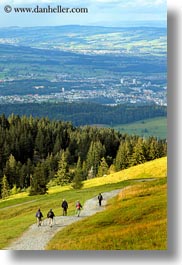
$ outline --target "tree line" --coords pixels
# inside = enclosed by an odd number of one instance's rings
[[[8,116],[12,113],[22,116],[23,115],[37,117],[48,117],[49,119],[53,119],[65,121],[70,121],[76,126],[97,124],[116,125],[125,124],[141,120],[146,119],[157,117],[167,116],[167,107],[153,104],[151,105],[145,104],[141,105],[127,104],[122,104],[115,106],[111,106],[93,103],[76,103],[37,103],[5,104],[0,104],[0,113],[5,113],[6,116]]]
[[[45,194],[50,186],[72,183],[73,188],[81,188],[83,180],[106,175],[129,167],[135,165],[167,155],[167,145],[166,140],[161,140],[151,137],[145,139],[138,136],[130,136],[126,134],[122,134],[110,128],[100,128],[88,126],[79,127],[75,127],[72,123],[68,122],[51,120],[47,118],[34,118],[31,116],[20,116],[13,114],[7,117],[3,113],[0,117],[0,185],[1,197],[4,198],[11,194],[19,192],[28,189],[30,195],[39,194]]]

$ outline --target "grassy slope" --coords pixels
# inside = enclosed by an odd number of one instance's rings
[[[156,118],[139,121],[132,123],[128,124],[118,125],[113,127],[114,129],[119,131],[122,133],[126,133],[132,135],[138,135],[144,137],[154,136],[159,138],[162,139],[166,139],[167,135],[167,118],[165,117],[158,117],[160,118]]]
[[[70,186],[64,187],[56,187],[49,190],[49,194],[40,196],[35,196],[29,197],[23,192],[22,197],[19,195],[14,196],[9,199],[0,201],[0,224],[1,228],[0,233],[0,249],[4,248],[14,239],[21,235],[31,224],[35,222],[35,213],[40,206],[42,210],[45,217],[47,212],[52,207],[56,215],[61,215],[62,211],[60,205],[63,198],[67,199],[69,203],[69,210],[68,214],[70,215],[74,214],[75,209],[74,208],[75,202],[78,198],[83,204],[86,200],[95,196],[100,192],[102,192],[120,188],[130,185],[133,182],[128,179],[147,178],[152,178],[154,177],[161,178],[166,176],[167,164],[166,166],[167,158],[161,158],[156,160],[124,170],[108,176],[85,181],[83,189],[78,191],[76,190],[72,190]]]
[[[141,164],[118,172],[111,174],[107,176],[89,180],[84,183],[84,187],[89,187],[102,185],[107,184],[116,183],[121,181],[133,179],[152,178],[157,178],[164,177],[166,176],[167,162],[167,157],[163,157],[158,159]]]
[[[96,214],[92,217],[90,217],[76,224],[73,224],[57,234],[52,241],[48,244],[47,249],[56,250],[167,250],[167,189],[166,178],[164,178],[159,180],[146,183],[146,182],[136,184],[122,193],[121,192],[119,197],[113,199],[108,206],[106,211]]]

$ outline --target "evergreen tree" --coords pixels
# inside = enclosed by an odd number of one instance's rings
[[[35,150],[38,154],[40,157],[41,158],[45,157],[44,156],[45,150],[45,136],[43,130],[40,128],[39,127],[35,141]]]
[[[94,178],[97,174],[99,165],[101,158],[102,157],[103,157],[105,153],[105,149],[102,145],[100,141],[95,141],[97,142],[92,141],[87,155],[87,162],[86,160],[87,166],[87,170],[91,173],[92,171],[92,175]],[[91,176],[90,173],[89,175]]]
[[[47,188],[46,184],[47,184],[45,173],[45,170],[42,164],[40,163],[38,163],[38,164],[35,168],[33,175],[31,177],[31,184],[30,195],[43,194],[45,194],[47,192]]]
[[[4,175],[2,180],[1,187],[1,195],[3,199],[7,198],[9,196],[10,192],[9,184],[7,179],[6,175]]]
[[[88,171],[87,173],[86,161],[83,161],[82,166],[82,179],[85,180],[87,179]]]
[[[81,188],[83,185],[82,181],[83,177],[83,173],[81,164],[81,160],[79,156],[78,160],[77,165],[75,172],[75,174],[73,180],[72,187],[75,189],[81,189]]]
[[[81,129],[78,129],[76,136],[77,138],[77,142],[78,156],[80,156],[81,160],[82,161],[86,161],[87,155],[90,145],[91,140],[87,131],[89,129],[84,127],[81,131]]]
[[[18,189],[15,183],[13,186],[13,187],[10,192],[12,196],[13,195],[14,195],[20,192],[21,190],[19,187]]]
[[[92,165],[90,169],[88,172],[88,179],[91,179],[95,177],[93,167]]]
[[[108,174],[112,174],[116,172],[116,169],[114,164],[113,164],[109,167],[108,172]]]
[[[134,147],[134,151],[131,159],[131,166],[138,165],[136,164],[141,164],[147,161],[146,156],[146,148],[145,143],[142,138],[139,138],[137,142]]]
[[[69,170],[68,164],[66,160],[65,152],[63,150],[61,157],[61,158],[58,163],[58,170],[55,177],[55,183],[58,185],[66,185],[66,184],[70,183],[70,179]]]
[[[57,171],[58,164],[57,157],[55,156],[53,156],[52,152],[51,155],[48,155],[45,161],[45,164],[48,171],[48,176],[49,180],[50,180],[54,178],[55,174]]]
[[[53,147],[53,153],[54,155],[59,152],[60,152],[62,143],[62,140],[59,138],[61,138],[59,134],[57,134]]]
[[[28,158],[26,165],[26,173],[24,179],[24,184],[25,182],[24,187],[26,187],[30,186],[30,176],[33,174],[34,170],[34,165],[33,165],[31,160],[29,159]]]
[[[158,154],[158,144],[156,140],[152,140],[149,145],[148,150],[148,154],[149,152],[148,157],[149,155],[149,160],[154,160],[154,159],[159,157]]]
[[[11,188],[13,187],[13,183],[14,184],[18,181],[17,179],[18,177],[16,167],[17,163],[13,155],[11,154],[9,157],[8,162],[7,160],[6,165],[4,169],[4,172],[8,180],[10,187]]]
[[[115,165],[117,171],[127,168],[129,166],[131,154],[130,143],[128,141],[124,141],[123,143],[123,140],[120,144],[118,151],[116,156]]]
[[[98,167],[98,172],[97,176],[99,177],[103,177],[101,176],[107,175],[108,171],[108,164],[106,162],[105,158],[103,157],[100,162],[99,169]]]

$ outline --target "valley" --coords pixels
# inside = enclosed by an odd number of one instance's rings
[[[17,28],[0,29],[1,38],[0,41],[0,54],[1,58],[0,65],[0,104],[12,103],[73,102],[93,102],[101,104],[113,105],[129,103],[134,104],[152,103],[163,106],[167,106],[167,90],[166,71],[167,67],[166,56],[166,28],[120,28],[98,27],[74,26],[61,26],[63,27]]]

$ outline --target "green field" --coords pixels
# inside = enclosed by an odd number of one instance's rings
[[[143,137],[147,137],[152,136],[162,139],[166,139],[167,137],[167,118],[165,117],[158,117],[160,118],[155,118],[138,121],[133,123],[118,125],[113,127],[114,129],[119,131],[122,133],[126,133],[132,135],[138,135]]]
[[[106,210],[75,224],[73,224],[57,234],[47,247],[48,250],[167,250],[167,209],[166,205],[167,201],[167,189],[166,178],[163,178],[156,181],[138,183],[123,192],[118,196],[110,201]]]
[[[166,189],[167,157],[159,159],[135,166],[119,172],[104,177],[88,180],[84,182],[84,187],[80,190],[74,190],[69,186],[62,187],[58,186],[50,189],[46,195],[33,196],[28,197],[26,193],[15,195],[5,200],[0,200],[0,223],[1,227],[0,234],[0,249],[5,248],[14,240],[20,236],[31,224],[35,223],[35,213],[40,206],[45,217],[49,209],[53,208],[57,217],[63,213],[60,205],[63,198],[67,199],[69,203],[69,210],[68,215],[73,215],[75,211],[75,202],[79,199],[83,204],[86,200],[95,196],[100,192],[104,192],[128,186],[133,186],[132,199],[128,198],[129,193],[125,194],[124,201],[122,197],[112,200],[117,200],[121,201],[121,209],[117,204],[118,210],[110,204],[109,208],[100,215],[83,221],[86,226],[88,221],[91,226],[90,231],[94,232],[96,227],[102,228],[107,237],[112,237],[115,230],[114,239],[115,245],[106,246],[103,241],[99,246],[99,249],[117,249],[122,235],[111,227],[112,218],[115,218],[117,225],[117,229],[123,230],[123,228],[131,229],[138,222],[135,230],[130,238],[125,238],[126,244],[122,245],[124,249],[142,249],[142,244],[138,244],[143,236],[142,230],[146,227],[145,237],[146,239],[143,249],[166,249],[167,240],[166,231],[166,211],[167,207],[166,198]],[[62,249],[62,246],[56,244],[63,240],[62,233],[68,238],[69,227],[61,231],[61,241],[59,239],[55,245],[53,240],[48,249]],[[80,226],[78,232],[78,225],[76,225],[77,229],[75,236],[79,234],[81,238],[88,233],[88,229]],[[72,234],[69,233],[70,237],[68,242],[70,242],[69,247],[67,244],[67,249],[71,248],[78,249],[83,248],[84,239],[82,245],[73,246],[71,240]],[[144,179],[146,178],[157,178],[158,180],[147,183],[146,182],[138,183],[136,179]],[[93,249],[93,243],[88,239],[87,249]],[[133,241],[131,237],[135,237],[135,231],[137,234],[138,241]],[[154,230],[157,226],[157,230],[154,234]],[[120,219],[123,213],[124,218]],[[118,217],[122,222],[117,221]],[[107,211],[111,211],[112,215]],[[98,223],[98,217],[100,221]],[[58,238],[60,236],[58,232]]]

